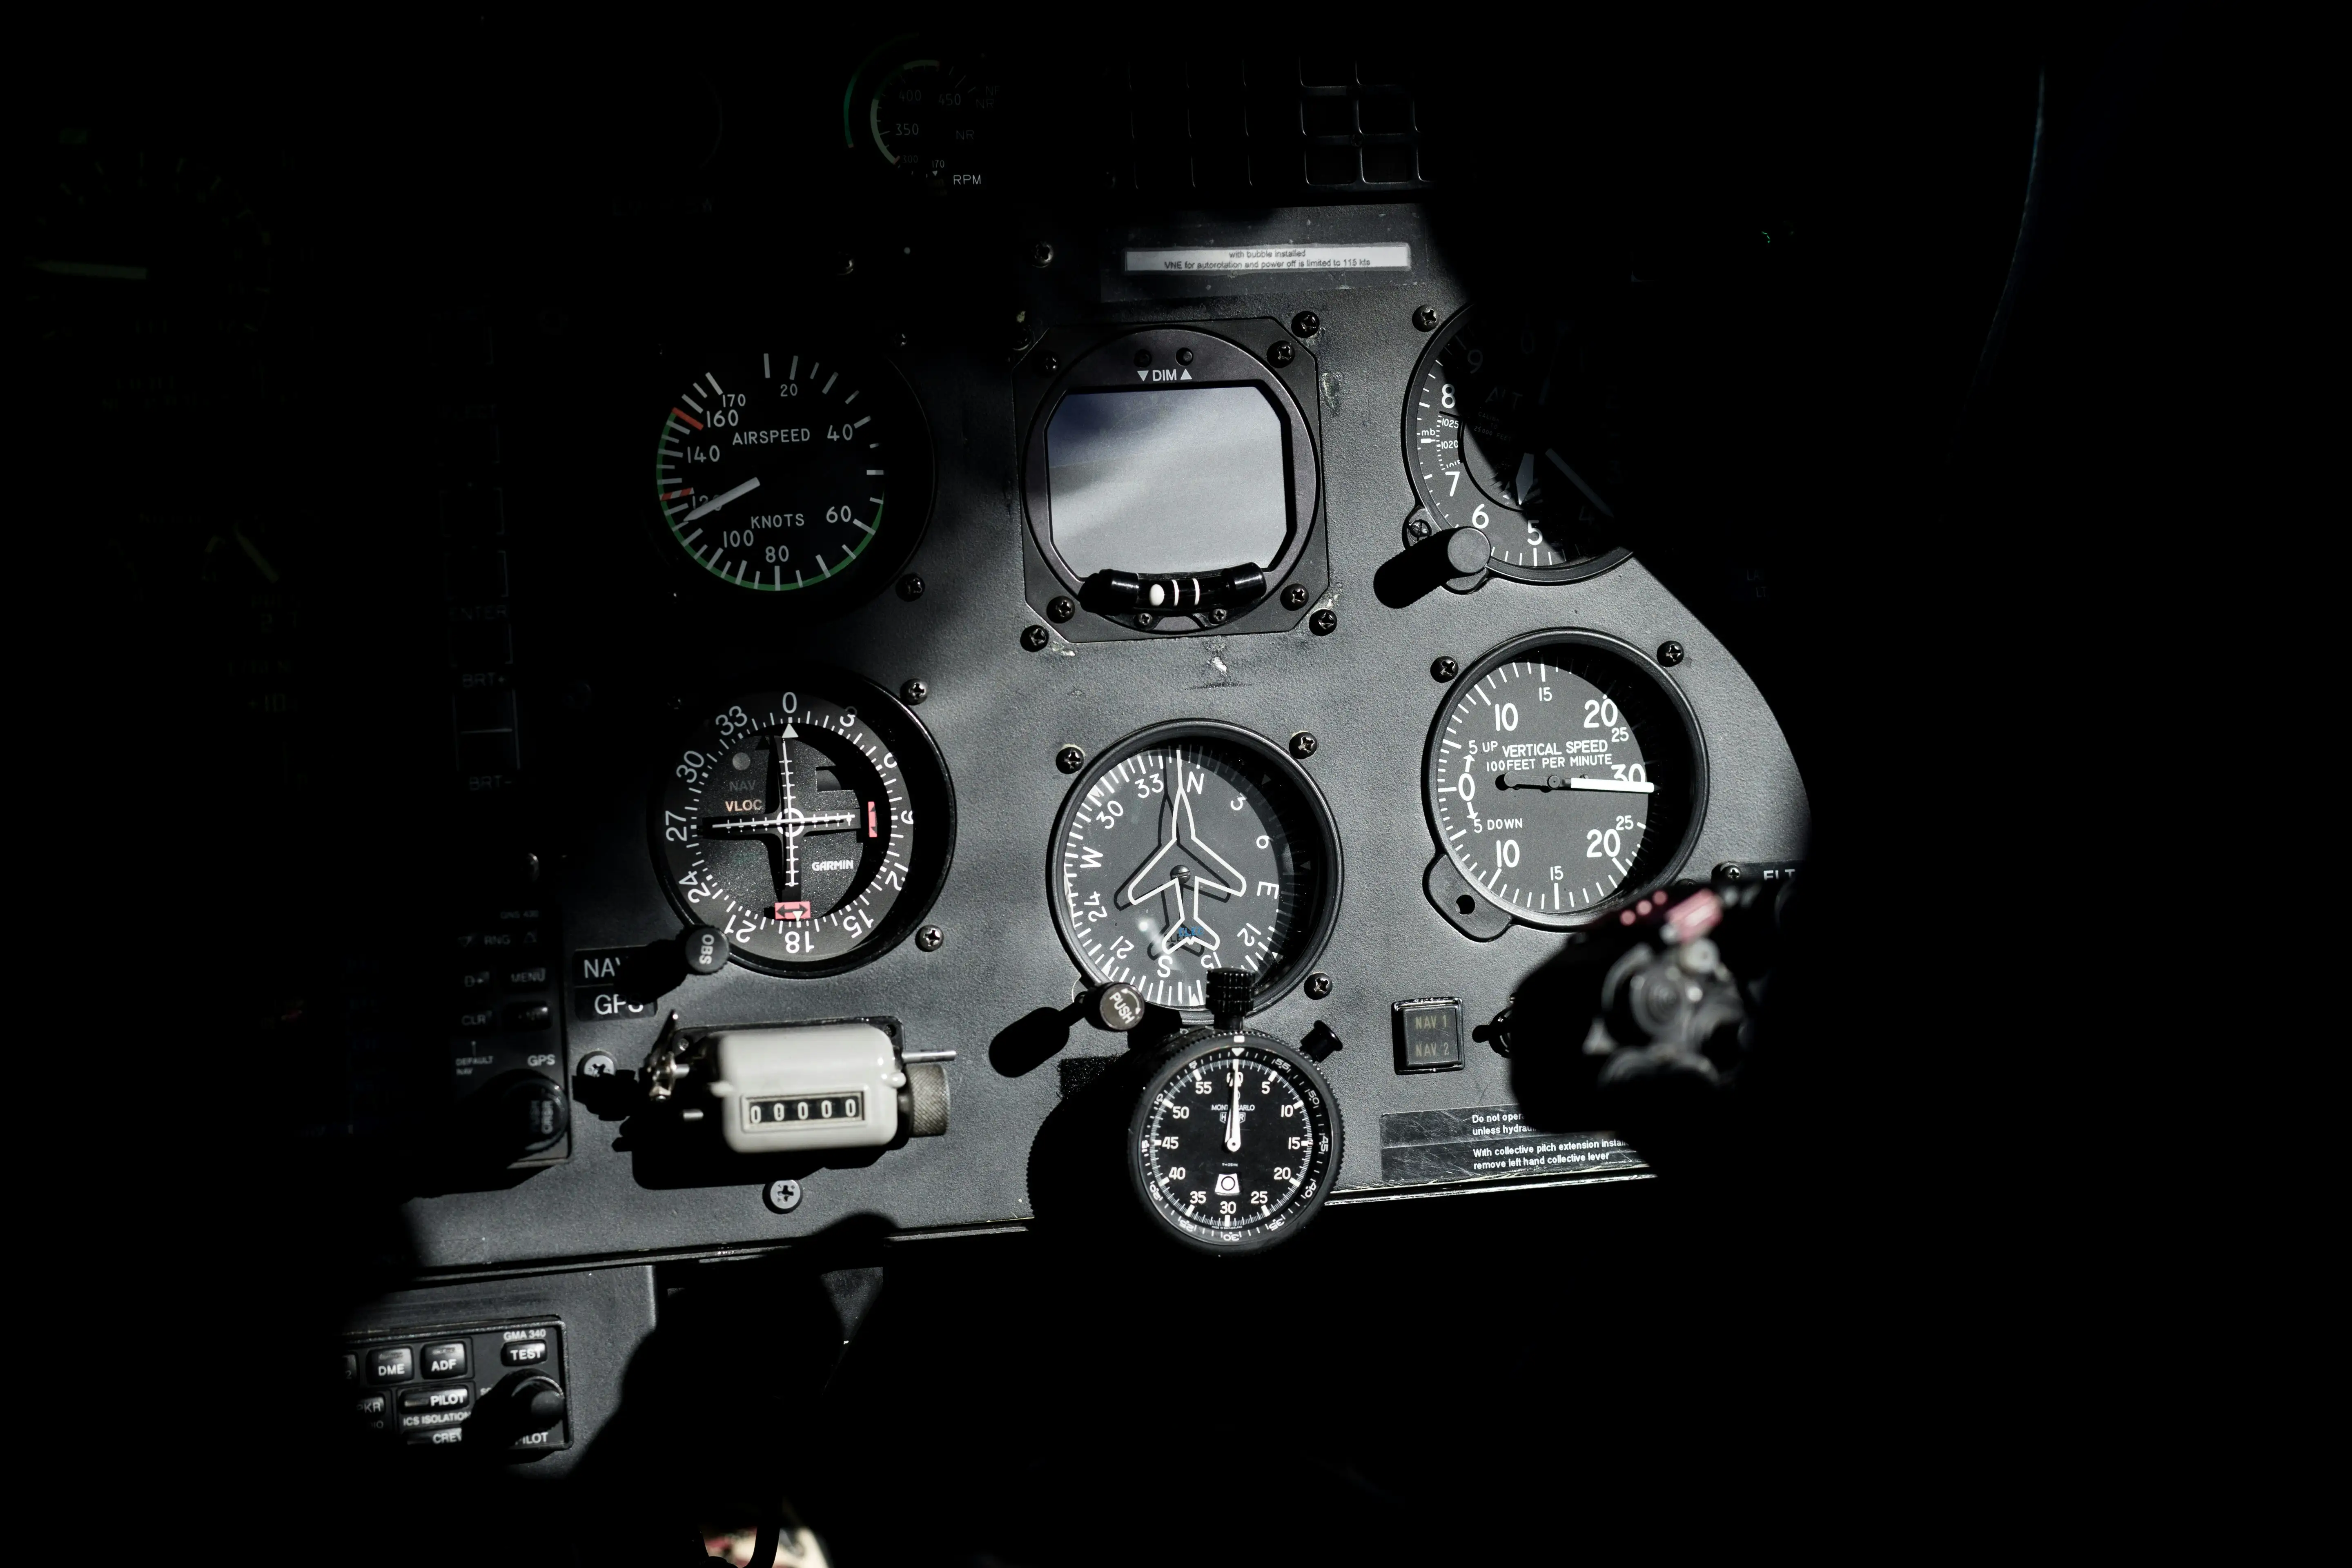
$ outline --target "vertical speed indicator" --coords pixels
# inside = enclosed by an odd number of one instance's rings
[[[1424,765],[1424,796],[1440,847],[1474,895],[1524,923],[1554,929],[1573,927],[1671,878],[1686,858],[1707,798],[1703,743],[1688,705],[1662,669],[1631,646],[1591,631],[1557,630],[1517,638],[1478,660],[1456,685],[1433,727]]]

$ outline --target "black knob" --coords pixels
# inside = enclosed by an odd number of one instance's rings
[[[709,975],[717,973],[726,968],[730,959],[730,947],[719,930],[704,925],[688,927],[680,935],[680,947],[687,968],[695,974]]]
[[[503,1443],[547,1430],[565,1419],[569,1404],[563,1388],[551,1377],[543,1373],[515,1373],[508,1375],[484,1396],[478,1419],[484,1425],[486,1434]]]
[[[1247,971],[1236,968],[1218,968],[1207,972],[1205,987],[1207,1002],[1216,1028],[1222,1031],[1237,1032],[1244,1026],[1252,998],[1252,978]]]
[[[508,1075],[505,1081],[484,1089],[476,1122],[484,1153],[499,1159],[514,1159],[544,1152],[559,1142],[568,1130],[568,1100],[562,1085],[538,1072],[521,1071]]]
[[[544,1430],[562,1421],[568,1409],[565,1393],[551,1377],[540,1376],[526,1380],[513,1396],[520,1424],[527,1433]]]

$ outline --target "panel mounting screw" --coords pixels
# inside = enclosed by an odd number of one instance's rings
[[[928,697],[928,688],[925,682],[919,679],[910,679],[904,683],[901,689],[901,699],[909,706],[920,705]]]
[[[1317,636],[1328,636],[1336,630],[1338,619],[1335,610],[1326,608],[1316,611],[1309,620],[1310,630]]]
[[[922,596],[925,586],[923,579],[917,574],[908,574],[901,577],[897,585],[897,592],[902,600],[911,602]]]
[[[1058,770],[1066,773],[1076,773],[1084,764],[1087,756],[1082,748],[1075,745],[1065,745],[1056,752],[1055,762]]]
[[[1433,522],[1428,513],[1417,510],[1409,518],[1405,526],[1405,532],[1408,540],[1417,542],[1430,538],[1434,531]]]
[[[1056,356],[1049,353],[1042,356],[1038,362],[1038,368],[1042,374],[1052,374],[1057,373],[1061,367],[1061,363]]]
[[[1682,662],[1685,657],[1685,649],[1678,641],[1667,640],[1658,647],[1656,658],[1662,666],[1671,668]]]
[[[1140,628],[1149,629],[1157,624],[1157,616],[1150,611],[1139,611],[1134,616],[1135,624]]]
[[[1050,242],[1040,240],[1034,246],[1030,254],[1030,261],[1033,266],[1039,268],[1050,267],[1055,258],[1055,248]]]
[[[1306,994],[1312,1000],[1322,1000],[1329,995],[1333,988],[1333,982],[1328,973],[1317,972],[1308,976],[1305,984]]]
[[[944,932],[939,926],[931,925],[923,928],[917,936],[917,944],[920,950],[927,952],[939,951],[944,942]]]
[[[1458,677],[1460,668],[1456,659],[1449,656],[1441,656],[1433,662],[1429,669],[1433,679],[1440,682],[1451,682]]]
[[[1074,600],[1065,595],[1052,599],[1047,607],[1048,617],[1056,623],[1066,623],[1075,616],[1077,607]]]
[[[1438,313],[1433,306],[1423,305],[1415,310],[1412,317],[1412,323],[1419,330],[1425,332],[1433,331],[1438,323]]]
[[[790,1213],[799,1206],[803,1199],[803,1187],[799,1181],[792,1179],[778,1179],[769,1183],[764,1191],[764,1201],[771,1209],[779,1214]]]
[[[1026,649],[1033,652],[1042,651],[1047,647],[1050,640],[1050,634],[1044,626],[1033,624],[1024,628],[1021,636],[1022,646]]]
[[[1297,337],[1305,338],[1316,335],[1319,330],[1319,317],[1314,310],[1299,310],[1291,321],[1291,331]]]
[[[1207,618],[1212,625],[1223,625],[1229,617],[1229,611],[1222,605],[1209,609]]]
[[[1317,737],[1310,732],[1301,731],[1291,735],[1287,747],[1294,757],[1304,760],[1314,755],[1318,746]]]
[[[1288,366],[1295,360],[1297,353],[1296,345],[1286,340],[1278,341],[1270,346],[1266,357],[1269,363],[1277,367]]]
[[[845,253],[838,254],[835,259],[835,275],[845,278],[854,275],[857,267],[855,257]]]
[[[1285,607],[1294,611],[1304,607],[1309,595],[1307,587],[1301,584],[1292,584],[1284,589],[1281,602]]]

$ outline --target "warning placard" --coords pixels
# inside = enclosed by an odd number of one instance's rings
[[[1609,1134],[1599,1132],[1555,1133],[1529,1130],[1516,1105],[1492,1105],[1454,1110],[1389,1114],[1380,1119],[1383,1184],[1412,1184],[1587,1173],[1643,1168],[1644,1163],[1629,1145]]]

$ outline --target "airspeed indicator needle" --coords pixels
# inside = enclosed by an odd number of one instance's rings
[[[756,489],[761,481],[755,476],[727,490],[705,500],[688,512],[683,521],[691,522]]]

